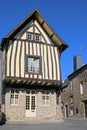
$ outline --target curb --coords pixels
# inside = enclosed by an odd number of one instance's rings
[[[20,121],[22,120],[18,120],[14,121],[7,121],[6,124],[43,124],[56,123],[64,123],[64,120],[28,120],[24,121],[26,120]]]

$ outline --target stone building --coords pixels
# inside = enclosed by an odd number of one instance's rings
[[[37,9],[36,9],[29,15],[14,29],[4,38],[3,37],[1,45],[2,49],[2,90],[3,96],[2,98],[3,110],[6,115],[6,119],[9,120],[22,120],[31,118],[42,119],[47,119],[51,118],[56,119],[60,119],[62,118],[62,114],[60,104],[58,101],[60,99],[59,96],[61,84],[61,71],[60,58],[61,54],[68,46],[54,31],[45,20]]]
[[[63,83],[62,90],[62,102],[63,110],[65,117],[72,117],[83,118],[87,118],[87,64],[84,65],[80,68],[75,71],[67,77],[67,80]]]
[[[1,45],[0,43],[0,104],[2,101],[1,97],[2,93],[2,88],[1,90],[2,83],[1,82],[2,82],[1,78],[2,74],[2,70],[1,65],[2,67],[1,62],[1,52],[2,54],[1,49]]]

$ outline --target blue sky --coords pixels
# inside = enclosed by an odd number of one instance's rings
[[[39,10],[46,20],[54,29],[58,34],[69,46],[69,48],[62,53],[61,58],[61,59],[62,79],[66,79],[67,76],[73,72],[73,57],[76,55],[82,55],[83,64],[86,64],[87,62],[87,21],[87,0],[47,0],[30,0],[13,0],[15,1],[9,0],[1,0],[0,3],[0,43],[3,36],[4,37],[18,24],[30,13],[31,13],[34,8],[38,8]]]

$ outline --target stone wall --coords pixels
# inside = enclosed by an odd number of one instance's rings
[[[61,108],[60,106],[56,104],[56,91],[54,90],[49,90],[50,92],[50,105],[46,106],[45,107],[42,103],[42,90],[39,90],[39,88],[36,92],[36,117],[34,118],[41,119],[63,119],[63,116],[61,112]],[[10,88],[8,88],[6,89],[5,100],[5,107],[4,111],[6,114],[6,119],[9,120],[22,120],[26,119],[25,110],[26,112],[26,93],[25,89],[20,89],[19,94],[19,104],[17,105],[11,105],[10,102]]]
[[[75,76],[73,76],[73,77],[69,82],[69,83],[62,91],[62,100],[64,104],[64,107],[67,103],[68,109],[68,117],[83,118],[85,118],[86,117],[85,112],[85,103],[84,103],[87,99],[87,84],[85,76],[85,72],[80,74],[79,74]],[[80,85],[81,81],[83,84],[83,93],[80,92]],[[70,114],[70,109],[72,108],[73,110],[73,115]],[[65,110],[64,108],[64,115],[66,115]],[[71,88],[71,82],[72,84],[72,91]],[[71,97],[73,97],[72,99],[72,103],[71,101]],[[77,111],[79,112],[76,112],[76,110],[77,108],[78,109]]]

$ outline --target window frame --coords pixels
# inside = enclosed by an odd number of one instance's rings
[[[74,102],[73,95],[71,95],[70,98],[70,103],[72,104]]]
[[[28,41],[32,41],[41,42],[42,38],[41,39],[41,34],[39,33],[27,32],[26,33],[26,38]],[[29,35],[33,36],[32,37],[32,38],[29,39],[28,36]],[[38,39],[37,37],[38,35]]]
[[[40,34],[36,34],[35,33],[34,38],[36,42],[40,42],[41,40],[41,35]],[[38,39],[37,37],[38,35]]]
[[[50,92],[49,90],[43,90],[42,93],[42,105],[45,106],[50,106]],[[49,98],[47,101],[48,96]],[[49,93],[47,94],[48,91]],[[43,93],[44,91],[45,93]],[[43,98],[44,97],[46,98]]]
[[[19,95],[19,90],[17,89],[11,89],[10,91],[10,101],[10,105],[15,105],[13,106],[18,105],[19,105]],[[12,101],[12,95],[13,97],[13,104]],[[16,101],[16,95],[17,97],[17,104]],[[14,92],[11,92],[12,91],[14,91]],[[18,92],[15,92],[16,91],[18,91]]]
[[[74,90],[73,89],[73,84],[71,80],[69,87],[70,87],[70,91]]]
[[[32,41],[34,39],[33,36],[33,33],[29,32],[27,32],[26,35],[26,39],[30,41]],[[31,38],[29,40],[28,35],[31,35],[33,37]]]
[[[79,111],[78,107],[75,107],[75,114],[78,114],[79,112]]]
[[[83,81],[80,81],[79,86],[81,96],[82,95],[84,94],[84,86]]]
[[[26,55],[25,70],[27,74],[28,73],[39,74],[42,74],[42,57],[41,56],[33,55]],[[39,72],[31,71],[28,70],[28,58],[35,58],[39,59]]]

